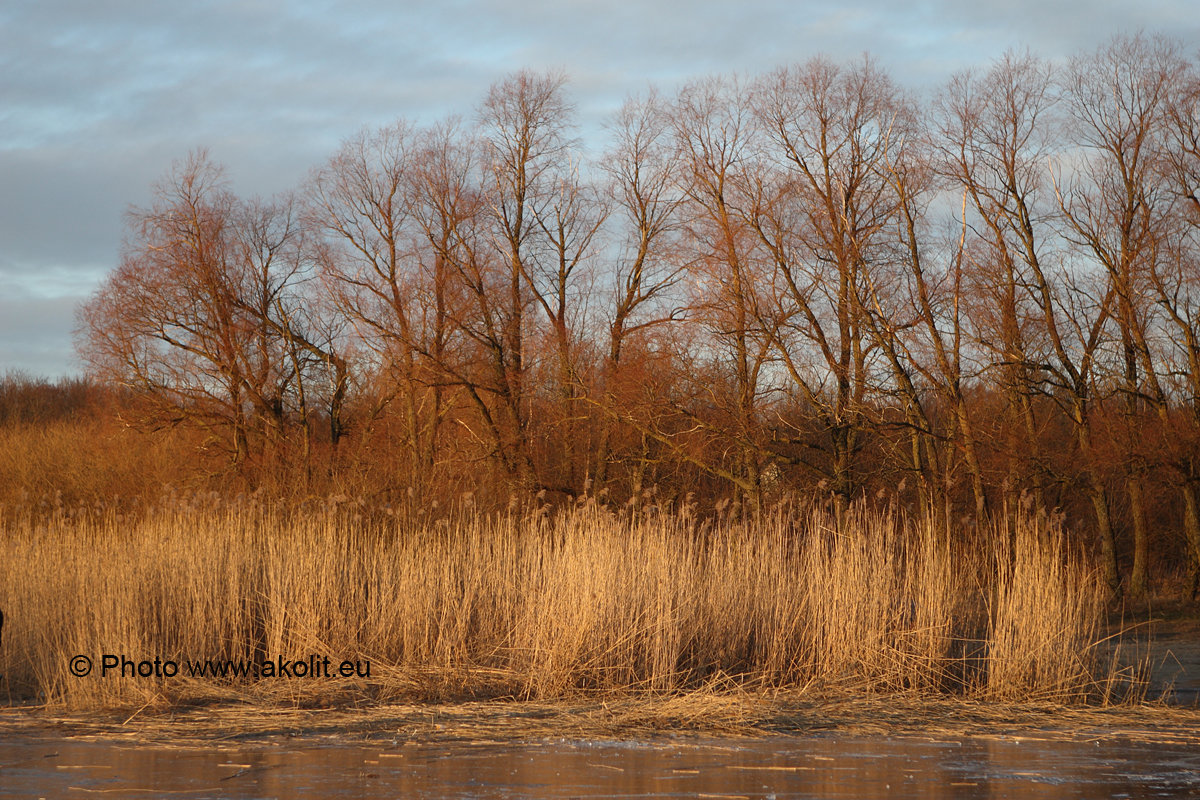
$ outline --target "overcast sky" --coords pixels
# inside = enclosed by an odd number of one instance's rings
[[[380,0],[182,0],[0,0],[0,374],[13,369],[51,377],[81,372],[71,347],[75,308],[118,262],[126,209],[149,201],[149,185],[191,149],[203,146],[227,169],[238,193],[263,196],[294,187],[355,131],[404,117],[428,123],[448,113],[470,114],[491,83],[517,69],[562,69],[585,126],[596,122],[652,83],[669,92],[689,79],[717,72],[749,74],[824,53],[840,61],[869,52],[903,84],[917,91],[930,90],[959,68],[985,66],[1009,48],[1024,48],[1055,59],[1097,46],[1116,33],[1165,32],[1180,38],[1191,53],[1200,45],[1200,17],[1194,0],[1020,0],[982,4],[952,0],[746,0],[506,0],[499,2]]]

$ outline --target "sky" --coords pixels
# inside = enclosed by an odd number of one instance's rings
[[[916,92],[931,92],[958,69],[985,68],[1008,49],[1025,49],[1054,60],[1099,46],[1117,33],[1162,32],[1178,38],[1193,55],[1200,46],[1200,18],[1193,0],[1018,0],[981,4],[952,0],[503,0],[492,2],[389,0],[185,0],[0,0],[0,375],[15,371],[51,378],[80,374],[84,368],[73,353],[75,312],[120,260],[126,211],[150,203],[151,187],[176,161],[201,146],[226,167],[235,192],[263,197],[296,187],[350,135],[403,118],[426,124],[453,113],[469,117],[491,84],[518,69],[562,70],[586,136],[631,95],[655,86],[669,93],[689,80],[713,74],[749,76],[820,54],[844,61],[869,53],[903,85]]]

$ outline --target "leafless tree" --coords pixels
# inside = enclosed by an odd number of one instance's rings
[[[344,143],[339,152],[312,177],[309,194],[314,225],[324,232],[328,244],[323,261],[323,278],[336,304],[373,355],[374,369],[383,383],[374,414],[380,413],[386,405],[398,408],[403,425],[402,450],[407,453],[406,484],[419,492],[434,475],[438,438],[446,411],[440,372],[428,357],[446,347],[446,325],[437,272],[423,256],[423,231],[417,210],[419,189],[413,186],[417,168],[417,131],[402,122],[371,132],[364,132]]]
[[[682,207],[690,297],[689,312],[690,324],[701,328],[711,349],[704,355],[717,360],[729,382],[706,379],[698,392],[718,414],[714,419],[691,413],[694,425],[731,442],[732,463],[705,462],[699,465],[731,482],[739,489],[748,508],[754,512],[762,506],[761,473],[765,451],[761,442],[764,381],[772,344],[766,302],[771,286],[770,266],[747,220],[747,172],[753,159],[754,118],[745,91],[734,82],[711,78],[684,88],[674,102],[672,117],[679,154],[680,180],[688,202]]]
[[[766,138],[766,157],[775,172],[771,190],[758,194],[750,224],[776,268],[775,321],[771,334],[776,352],[801,402],[828,437],[830,457],[827,472],[834,494],[844,506],[859,486],[857,459],[869,426],[868,405],[872,391],[880,386],[866,298],[889,290],[883,269],[871,274],[881,260],[883,232],[891,228],[900,205],[888,166],[888,152],[899,149],[913,122],[895,84],[869,60],[844,67],[820,58],[769,74],[755,87],[755,112]]]
[[[232,463],[239,467],[285,439],[299,426],[306,454],[309,446],[307,382],[329,366],[330,358],[300,324],[306,302],[302,292],[312,273],[296,208],[290,200],[274,203],[240,200],[228,190],[222,170],[202,150],[175,164],[169,175],[156,186],[154,206],[129,212],[130,238],[120,265],[79,313],[80,351],[94,373],[128,387],[148,402],[154,424],[198,423],[212,434],[210,443],[227,451]]]
[[[479,110],[483,198],[488,216],[489,265],[498,294],[482,281],[473,285],[475,301],[493,329],[482,339],[490,349],[495,377],[490,387],[508,435],[502,447],[509,470],[522,490],[534,489],[539,484],[530,443],[530,407],[527,383],[528,355],[526,310],[536,293],[531,278],[539,272],[536,260],[548,250],[564,259],[551,272],[563,278],[562,291],[555,299],[552,288],[541,284],[536,292],[553,323],[556,302],[568,300],[566,285],[577,264],[577,256],[589,246],[591,225],[582,219],[579,205],[569,208],[562,204],[564,190],[571,195],[569,165],[574,155],[569,133],[574,112],[564,93],[565,78],[561,75],[520,72],[493,85]],[[539,240],[539,235],[552,232],[558,237],[558,245]],[[565,324],[567,311],[564,304],[560,320]],[[569,362],[569,353],[559,355]]]
[[[1134,535],[1134,560],[1129,579],[1129,593],[1141,596],[1147,585],[1149,531],[1147,527],[1143,485],[1150,466],[1145,452],[1140,448],[1149,410],[1165,420],[1168,401],[1155,364],[1156,350],[1150,341],[1156,307],[1150,297],[1149,279],[1155,272],[1168,232],[1174,198],[1169,185],[1161,180],[1161,165],[1167,144],[1169,96],[1185,68],[1176,45],[1165,39],[1139,36],[1116,38],[1096,51],[1073,60],[1065,79],[1066,102],[1072,118],[1075,142],[1082,150],[1080,161],[1061,189],[1061,206],[1071,239],[1088,250],[1104,271],[1115,302],[1113,314],[1120,335],[1117,386],[1121,394],[1126,431],[1124,471]]]
[[[672,292],[680,283],[685,273],[679,257],[680,208],[684,195],[677,185],[680,169],[680,152],[674,145],[669,117],[663,100],[653,92],[647,98],[627,100],[611,126],[615,144],[604,160],[614,224],[621,226],[622,245],[612,264],[611,281],[612,303],[608,323],[607,352],[602,371],[601,404],[609,419],[619,424],[628,403],[620,401],[619,387],[626,381],[626,346],[636,337],[643,337],[662,325],[682,319],[682,305]],[[595,456],[594,481],[598,492],[607,482],[614,422],[602,426]],[[636,499],[641,495],[650,442],[645,432],[637,431],[641,446],[630,492]]]
[[[1194,63],[1180,77],[1179,83],[1168,99],[1168,123],[1170,138],[1165,165],[1173,193],[1176,229],[1172,245],[1151,273],[1156,301],[1161,306],[1170,339],[1167,391],[1178,398],[1183,418],[1178,425],[1170,426],[1169,459],[1178,475],[1184,504],[1184,528],[1190,554],[1193,598],[1200,592],[1200,455],[1200,358],[1200,74]]]
[[[1055,154],[1055,94],[1051,69],[1033,56],[1008,53],[981,76],[966,72],[955,77],[936,100],[936,140],[941,171],[963,198],[967,254],[966,289],[975,299],[971,309],[975,339],[986,355],[988,371],[997,376],[1008,411],[1008,441],[1009,461],[1007,502],[1014,511],[1019,492],[1030,491],[1038,508],[1045,510],[1044,481],[1039,431],[1032,400],[1043,379],[1039,366],[1044,360],[1046,315],[1055,311],[1044,306],[1045,297],[1028,289],[1044,281],[1043,265],[1047,233],[1047,160]]]

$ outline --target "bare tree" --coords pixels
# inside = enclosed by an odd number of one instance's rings
[[[928,206],[937,190],[932,154],[910,142],[888,154],[887,164],[898,203],[895,231],[897,278],[904,288],[894,291],[890,304],[871,286],[868,324],[876,343],[892,370],[895,395],[903,402],[904,424],[910,435],[910,467],[918,482],[919,502],[929,516],[940,508],[948,530],[953,513],[952,487],[957,461],[955,450],[960,451],[971,481],[977,525],[986,517],[987,504],[974,421],[965,391],[964,342],[965,291],[963,272],[965,229],[954,245],[936,242],[928,230]],[[949,417],[949,424],[939,421],[939,411]],[[939,250],[944,254],[941,264],[936,256]]]
[[[777,324],[772,331],[775,350],[802,402],[828,436],[830,462],[828,473],[833,493],[844,507],[859,486],[857,459],[869,426],[868,397],[879,384],[865,298],[886,290],[883,272],[871,273],[882,248],[882,233],[894,223],[899,203],[888,167],[888,156],[912,129],[910,113],[893,82],[869,60],[844,68],[821,58],[778,71],[766,76],[755,89],[755,110],[768,141],[767,157],[776,172],[773,189],[757,202],[751,224],[777,271]]]
[[[763,429],[764,370],[768,364],[772,338],[764,326],[769,314],[766,304],[771,282],[769,261],[765,260],[754,233],[746,221],[746,171],[751,161],[755,122],[744,91],[735,83],[712,79],[685,87],[676,99],[672,113],[687,204],[683,208],[691,298],[689,306],[690,324],[701,326],[729,382],[714,381],[709,373],[700,392],[718,412],[714,420],[692,413],[694,424],[732,442],[733,464],[699,464],[734,483],[750,511],[758,511],[762,501],[761,472],[766,451],[760,439]]]
[[[341,435],[341,414],[349,377],[348,361],[339,334],[340,324],[323,305],[315,268],[318,254],[293,195],[287,195],[272,203],[244,203],[237,218],[239,235],[235,238],[235,255],[243,266],[232,302],[256,325],[252,340],[243,357],[254,403],[269,412],[263,415],[273,440],[285,439],[289,428],[298,424],[301,434],[301,460],[311,479],[312,455],[312,418],[318,407],[329,419],[330,442],[335,448]]]
[[[1157,303],[1161,306],[1167,328],[1171,330],[1167,390],[1181,406],[1183,421],[1169,428],[1174,434],[1168,443],[1169,460],[1178,476],[1184,504],[1184,529],[1190,555],[1193,599],[1200,591],[1200,427],[1200,262],[1200,76],[1194,64],[1180,78],[1179,87],[1168,97],[1168,123],[1171,136],[1165,162],[1175,201],[1174,220],[1178,226],[1171,246],[1163,258],[1156,261],[1151,276]]]
[[[398,407],[403,425],[402,449],[408,454],[405,481],[413,491],[422,491],[434,477],[437,447],[445,410],[441,374],[430,358],[446,347],[446,324],[437,273],[422,257],[423,231],[416,210],[419,191],[414,185],[417,132],[403,122],[349,139],[327,165],[314,174],[309,192],[315,221],[330,242],[323,265],[324,279],[339,309],[357,330],[359,339],[374,353],[374,366],[383,382],[375,414],[387,406]]]
[[[626,101],[613,123],[614,146],[603,162],[608,173],[610,201],[625,240],[612,268],[612,303],[608,324],[607,351],[602,372],[602,396],[599,401],[608,418],[620,422],[622,416],[618,390],[625,380],[626,352],[629,342],[681,317],[683,310],[671,293],[685,275],[677,257],[681,225],[679,210],[685,194],[676,185],[680,168],[680,154],[673,141],[669,117],[663,101],[654,92],[644,99]],[[613,424],[603,425],[595,455],[594,480],[598,492],[608,479]],[[641,447],[630,492],[640,498],[651,439],[639,430]]]
[[[168,176],[156,186],[154,206],[129,212],[131,235],[120,266],[80,311],[80,351],[94,373],[128,387],[150,404],[153,424],[197,423],[211,433],[210,444],[225,450],[238,468],[286,438],[297,425],[305,432],[304,447],[308,447],[305,385],[311,374],[325,365],[311,360],[311,348],[295,323],[311,265],[302,247],[302,230],[292,202],[270,203],[240,201],[226,187],[223,171],[202,150],[175,164]]]
[[[578,220],[577,210],[560,205],[558,213],[573,217],[569,223],[564,219],[555,220],[554,201],[562,198],[564,166],[570,162],[572,142],[567,135],[573,111],[564,94],[565,79],[562,75],[520,72],[493,85],[479,111],[484,183],[482,189],[489,214],[491,257],[495,262],[498,296],[482,283],[475,284],[475,301],[486,308],[495,330],[487,336],[496,375],[490,392],[495,396],[508,433],[504,446],[506,464],[520,488],[528,491],[538,484],[529,435],[530,417],[527,378],[526,308],[532,300],[531,278],[537,270],[535,261],[544,244],[536,241],[539,232],[555,231],[560,243],[549,247],[565,260],[555,272],[568,279],[575,266],[574,250],[589,243],[588,223]],[[541,286],[542,305],[553,320],[554,310],[547,286]]]
[[[586,465],[579,463],[579,454],[586,449],[579,447],[582,379],[577,368],[577,352],[593,265],[601,244],[599,235],[608,213],[600,193],[581,173],[577,160],[570,159],[558,165],[547,182],[545,200],[534,209],[540,239],[531,258],[523,260],[524,276],[537,306],[543,311],[552,343],[559,420],[548,438],[559,442],[559,487],[573,494],[581,489]]]
[[[1134,534],[1134,558],[1128,589],[1135,597],[1144,593],[1147,584],[1149,534],[1144,503],[1144,481],[1150,466],[1146,453],[1138,446],[1147,424],[1147,409],[1166,421],[1167,399],[1158,375],[1150,334],[1156,305],[1150,300],[1149,277],[1155,273],[1171,216],[1172,191],[1161,179],[1161,164],[1166,147],[1169,94],[1177,85],[1184,66],[1175,45],[1165,39],[1140,36],[1116,38],[1092,54],[1075,59],[1066,77],[1066,100],[1074,122],[1072,129],[1084,156],[1061,195],[1061,205],[1071,238],[1087,249],[1104,271],[1115,300],[1114,318],[1119,328],[1120,342],[1118,386],[1126,432],[1123,466]]]
[[[1046,193],[1046,162],[1053,154],[1055,96],[1050,67],[1031,56],[1008,53],[983,75],[965,73],[953,78],[936,102],[937,131],[935,140],[940,156],[940,170],[963,197],[964,211],[971,212],[962,222],[972,235],[964,244],[969,248],[968,290],[977,300],[970,308],[976,340],[989,361],[988,370],[997,376],[1008,414],[1008,471],[1006,501],[1013,510],[1020,492],[1031,491],[1037,508],[1045,509],[1039,430],[1032,401],[1041,384],[1046,310],[1028,288],[1038,284],[1044,254],[1048,211],[1040,201]]]

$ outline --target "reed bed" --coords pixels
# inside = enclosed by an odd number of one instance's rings
[[[542,701],[589,694],[674,694],[736,686],[739,691],[812,688],[990,699],[1037,698],[1061,701],[1111,696],[1119,667],[1098,654],[1103,594],[1092,568],[1066,545],[1061,531],[1027,519],[973,534],[969,541],[887,512],[857,508],[840,515],[822,507],[778,510],[757,522],[698,523],[686,513],[632,517],[587,501],[568,511],[492,516],[463,512],[435,521],[394,518],[345,503],[306,508],[210,500],[171,503],[129,520],[111,511],[9,521],[0,540],[0,606],[6,617],[0,649],[0,692],[73,707],[177,704],[217,697],[276,704],[512,697]],[[349,677],[186,675],[187,662],[234,660],[261,665],[304,660],[313,655],[359,666]],[[177,675],[135,675],[136,668],[99,675],[104,654],[181,666]],[[70,672],[75,655],[90,657],[94,670],[83,678]]]

